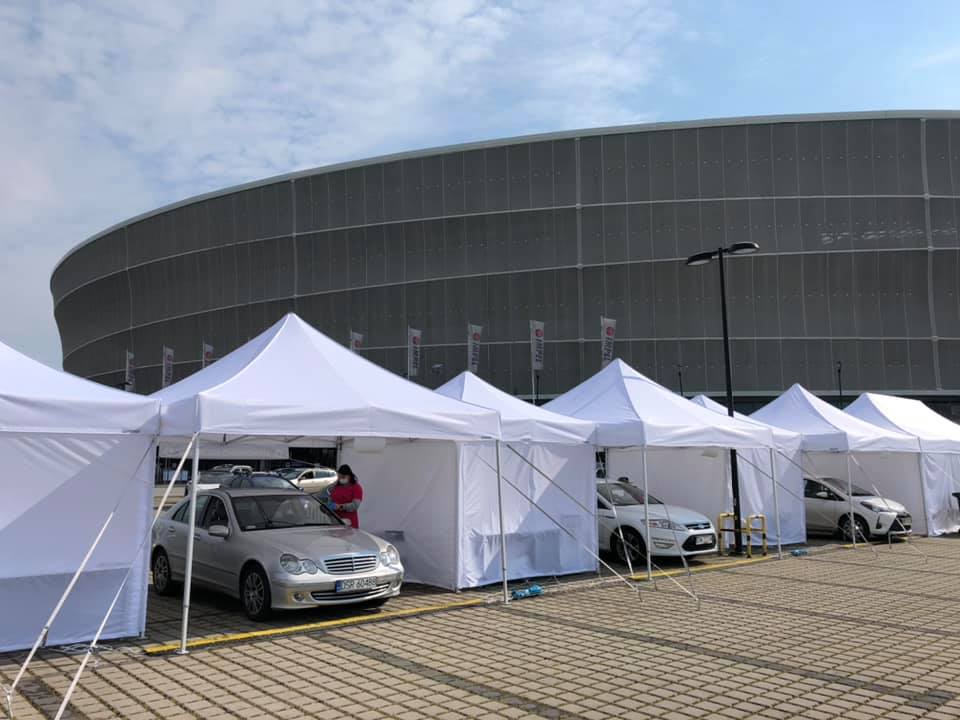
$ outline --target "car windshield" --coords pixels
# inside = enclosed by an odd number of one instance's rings
[[[272,474],[254,474],[247,477],[248,482],[246,486],[255,488],[276,489],[291,489],[291,483],[287,480],[280,476]]]
[[[842,480],[833,478],[826,479],[829,484],[833,485],[836,490],[846,493],[848,489],[848,486],[846,482]],[[852,484],[852,493],[854,497],[872,496],[876,494],[855,484]]]
[[[284,468],[276,471],[281,477],[288,480],[292,480],[298,478],[304,471],[303,469],[293,468]]]
[[[640,505],[644,504],[644,495],[642,490],[634,485],[623,483],[605,483],[598,485],[598,491],[603,498],[615,506],[623,506]],[[661,504],[662,502],[650,494],[650,504]]]
[[[232,497],[232,502],[240,530],[249,531],[280,528],[318,526],[338,526],[343,524],[317,501],[309,495],[255,495],[251,496]]]

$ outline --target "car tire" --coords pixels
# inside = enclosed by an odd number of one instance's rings
[[[165,596],[173,595],[175,592],[175,584],[172,578],[172,573],[168,556],[163,548],[158,548],[154,554],[151,566],[154,590],[158,595]]]
[[[857,515],[854,515],[854,523],[857,531],[857,535],[855,539],[858,542],[868,542],[871,536],[870,528],[864,519]],[[842,538],[849,542],[854,541],[850,528],[850,518],[848,512],[839,520],[839,531]]]
[[[252,565],[243,572],[240,583],[240,599],[248,618],[255,621],[261,621],[267,619],[271,613],[271,594],[268,577],[259,565]]]
[[[644,540],[637,531],[632,528],[622,527],[623,538],[626,543],[631,549],[631,553],[630,557],[631,563],[635,563],[645,560],[646,556],[646,548]],[[626,556],[619,532],[615,531],[612,536],[611,543],[611,547],[617,559],[626,565]]]

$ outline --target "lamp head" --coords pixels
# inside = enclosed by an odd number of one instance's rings
[[[754,242],[738,242],[730,245],[727,249],[727,253],[734,255],[742,255],[754,253],[759,250],[759,245]]]
[[[686,262],[686,266],[690,267],[704,265],[712,261],[717,255],[717,251],[708,251],[695,254],[687,258]]]

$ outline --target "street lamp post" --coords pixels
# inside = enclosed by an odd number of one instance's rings
[[[716,259],[718,262],[720,286],[726,393],[726,401],[728,416],[735,417],[732,381],[725,273],[725,256],[749,254],[758,251],[759,245],[753,242],[738,242],[726,247],[720,247],[715,250],[698,253],[687,258],[686,266],[698,266],[707,264]],[[734,525],[735,535],[734,541],[736,554],[743,554],[743,543],[741,531],[741,511],[740,492],[736,450],[730,449],[731,486],[733,498]]]
[[[836,364],[838,387],[839,400],[838,403],[839,408],[842,409],[843,407],[843,397],[842,374],[842,361],[837,361]]]

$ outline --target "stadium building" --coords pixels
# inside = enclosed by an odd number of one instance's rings
[[[299,172],[195,197],[122,222],[77,245],[55,268],[51,282],[66,371],[122,388],[127,352],[134,353],[136,391],[151,392],[160,387],[162,347],[174,350],[174,380],[198,370],[204,342],[220,357],[292,310],[345,345],[353,332],[363,334],[363,355],[401,374],[407,371],[408,327],[422,331],[419,382],[435,387],[467,367],[467,325],[482,325],[479,373],[507,392],[531,394],[530,319],[544,322],[546,344],[538,394],[546,398],[569,388],[601,367],[601,316],[616,320],[615,354],[676,391],[722,394],[724,385],[717,266],[686,267],[686,256],[746,239],[758,243],[760,252],[726,261],[735,386],[746,410],[797,381],[814,391],[836,396],[840,381],[846,397],[867,389],[924,398],[948,413],[960,410],[960,111],[851,113],[667,123],[556,133],[412,152]]]

